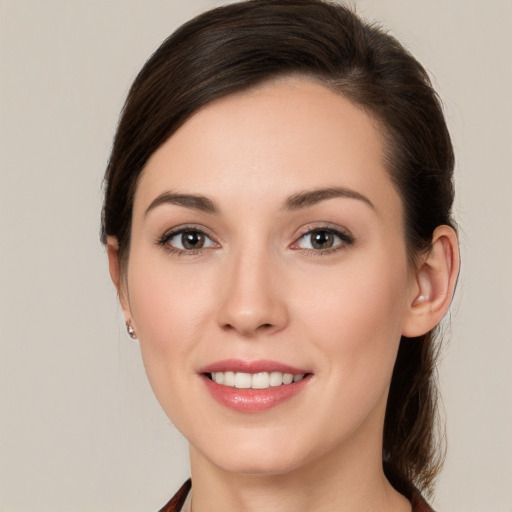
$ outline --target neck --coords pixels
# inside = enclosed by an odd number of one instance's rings
[[[211,510],[226,512],[260,512],[268,510],[275,512],[288,512],[292,510],[299,512],[331,512],[335,510],[341,512],[361,512],[365,511],[394,512],[411,512],[411,505],[404,497],[392,488],[383,473],[380,450],[375,450],[370,446],[358,446],[356,442],[350,449],[333,450],[319,458],[283,474],[241,474],[224,470],[213,464],[191,446],[191,470],[193,486],[193,495],[192,502],[193,512],[205,512]]]

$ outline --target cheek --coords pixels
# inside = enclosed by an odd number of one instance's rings
[[[202,312],[208,309],[211,295],[205,282],[197,280],[197,273],[185,267],[179,268],[171,268],[164,256],[147,256],[142,254],[132,257],[129,273],[129,288],[130,306],[139,337],[144,344],[150,344],[155,350],[166,351],[175,348],[193,338],[203,319]]]
[[[142,264],[142,258],[134,255],[129,273],[129,287],[130,307],[139,341],[144,364],[149,380],[158,399],[166,411],[173,408],[180,395],[176,392],[181,383],[185,384],[188,376],[195,373],[189,362],[189,354],[197,349],[205,323],[211,316],[211,304],[213,295],[204,281],[199,284],[190,271],[179,269],[170,269],[168,265],[154,258]]]
[[[317,275],[308,290],[298,287],[297,293],[302,294],[297,304],[304,304],[304,310],[312,313],[306,313],[312,320],[319,315],[317,325],[321,328],[330,326],[341,335],[348,330],[377,331],[400,331],[402,316],[406,308],[407,284],[407,273],[405,264],[390,265],[383,263],[377,259],[361,258],[353,264],[325,270],[325,275]]]
[[[338,269],[332,270],[323,278],[319,275],[315,281],[318,285],[311,287],[309,293],[297,293],[296,305],[302,309],[298,316],[304,319],[303,328],[309,330],[320,352],[330,355],[336,366],[325,360],[325,366],[333,372],[340,371],[341,378],[354,379],[354,384],[358,381],[363,388],[372,382],[388,383],[391,374],[400,340],[404,316],[407,312],[406,301],[408,281],[405,258],[395,254],[394,259],[380,258],[365,259],[361,257]],[[390,266],[389,261],[400,262]]]
[[[347,437],[368,420],[377,430],[381,428],[392,373],[401,336],[401,319],[403,312],[403,289],[406,283],[400,272],[391,274],[377,268],[370,272],[369,266],[359,272],[355,267],[350,273],[332,276],[328,287],[318,289],[309,302],[304,296],[301,304],[304,321],[301,331],[310,333],[310,339],[314,340],[316,359],[320,361],[319,374],[326,386],[325,399],[317,403],[318,417],[330,417],[329,426],[324,426],[326,440],[339,438],[341,429]]]

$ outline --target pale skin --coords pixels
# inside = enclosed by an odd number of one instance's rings
[[[194,512],[217,510],[225,512],[281,511],[410,512],[410,503],[390,486],[382,471],[382,432],[388,389],[401,335],[416,337],[432,329],[446,313],[453,294],[459,263],[456,234],[447,226],[439,226],[433,234],[432,249],[411,266],[404,241],[402,202],[384,166],[382,135],[378,123],[348,100],[313,81],[291,77],[222,99],[201,109],[152,155],[142,174],[135,194],[130,252],[126,268],[120,269],[117,241],[109,237],[107,245],[111,273],[126,318],[137,332],[149,381],[164,410],[189,441],[193,487],[192,504]],[[245,360],[270,359],[307,370],[312,374],[302,392],[270,410],[252,413],[230,410],[210,397],[198,369],[215,361],[233,358]],[[183,245],[183,229],[199,244],[197,249]]]

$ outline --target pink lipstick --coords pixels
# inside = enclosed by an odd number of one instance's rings
[[[249,413],[265,411],[274,407],[290,399],[304,389],[307,385],[312,374],[308,370],[294,367],[273,361],[266,360],[246,361],[232,359],[215,362],[198,370],[208,391],[214,399],[223,405],[235,411]]]

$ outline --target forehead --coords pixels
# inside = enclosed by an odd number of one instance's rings
[[[299,190],[330,186],[344,186],[370,197],[378,209],[391,200],[400,203],[384,165],[384,139],[377,121],[341,95],[316,82],[300,78],[286,78],[217,100],[204,107],[193,116],[153,154],[142,173],[136,195],[136,203],[147,205],[159,194],[167,190],[199,193],[221,199],[237,197],[246,204],[268,202],[274,197],[277,203],[283,196],[292,194]]]

